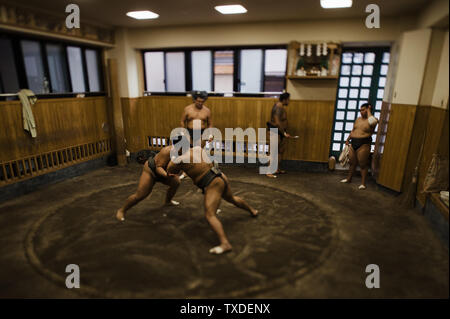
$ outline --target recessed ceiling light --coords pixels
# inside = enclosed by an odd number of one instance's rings
[[[144,11],[136,11],[128,12],[126,15],[135,19],[143,20],[146,19],[155,19],[159,17],[159,15],[153,12],[146,10]]]
[[[323,8],[347,8],[352,6],[352,0],[320,0],[320,3]]]
[[[223,5],[221,6],[216,6],[215,9],[221,13],[224,14],[240,14],[248,12],[246,11],[248,10],[241,5]]]

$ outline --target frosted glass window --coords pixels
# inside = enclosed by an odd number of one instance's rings
[[[233,85],[234,63],[234,51],[215,51],[214,56],[214,91],[219,92],[233,92]]]
[[[267,92],[282,92],[285,86],[286,63],[287,61],[287,49],[266,49],[265,52],[265,69],[264,67],[265,80],[263,89]]]
[[[333,139],[336,141],[340,141],[342,137],[342,133],[334,133],[334,135]]]
[[[382,107],[382,101],[378,100],[377,101],[375,107],[376,110],[380,111]]]
[[[152,92],[165,92],[165,82],[164,59],[164,52],[146,52],[144,55],[145,68],[146,80],[146,90]]]
[[[60,45],[47,44],[46,47],[48,67],[49,67],[49,73],[52,90],[52,92],[59,93],[69,92],[69,80],[68,78],[69,74],[67,69],[66,62],[65,53],[63,47]]]
[[[357,89],[351,89],[350,92],[349,97],[352,98],[358,98],[358,96],[359,90]]]
[[[19,83],[17,75],[17,71],[14,56],[14,54],[11,41],[8,39],[0,39],[0,93],[15,93],[19,91]]]
[[[374,48],[367,52],[349,51],[352,49],[346,49],[342,56],[342,63],[339,76],[339,83],[337,95],[335,119],[335,124],[333,127],[332,143],[337,145],[332,147],[331,152],[335,157],[340,155],[332,149],[338,149],[338,144],[340,144],[340,150],[344,146],[344,142],[352,128],[355,120],[360,114],[360,105],[370,102],[375,104],[374,113],[379,114],[381,110],[381,100],[387,80],[386,76],[388,65],[389,55],[382,55],[387,52],[380,52],[380,48]],[[337,140],[340,133],[344,135],[343,140]],[[386,59],[386,64],[380,62],[381,58]]]
[[[375,53],[371,52],[365,54],[364,62],[367,63],[374,63],[375,61]]]
[[[353,123],[351,122],[346,122],[345,126],[345,130],[347,131],[351,131],[353,128]]]
[[[349,138],[350,133],[345,133],[344,136],[344,140],[347,140],[348,136]]]
[[[339,120],[343,120],[345,116],[345,112],[341,111],[338,111],[336,114],[336,119]]]
[[[362,69],[363,68],[359,65],[353,65],[352,70],[352,75],[361,75]]]
[[[358,64],[363,63],[364,55],[363,53],[356,53],[354,54],[353,63],[357,63]]]
[[[346,89],[339,89],[339,98],[347,98],[348,90]]]
[[[369,98],[370,90],[368,89],[361,89],[360,96],[360,98],[367,99]]]
[[[351,53],[344,53],[342,57],[342,63],[352,63],[353,54]]]
[[[372,75],[373,73],[373,65],[364,65],[363,72],[364,75]]]
[[[70,74],[72,86],[72,92],[85,92],[86,90],[84,79],[84,73],[82,61],[82,55],[80,47],[76,47],[68,46],[67,49],[68,58]]]
[[[269,49],[265,51],[265,76],[285,76],[286,70],[287,54],[287,50],[283,49],[269,50]]]
[[[376,112],[375,111],[374,116],[379,119],[380,117],[380,112]]]
[[[390,53],[388,52],[386,52],[383,54],[382,63],[389,63],[390,61]]]
[[[42,58],[40,46],[39,42],[35,41],[21,41],[21,45],[22,49],[25,67],[25,71],[27,79],[28,84],[28,88],[37,94],[42,93],[46,93],[44,87],[44,83],[45,77]]]
[[[363,77],[362,80],[361,86],[364,87],[370,87],[371,83],[371,78],[369,77]]]
[[[340,151],[341,144],[339,143],[333,143],[333,151]]]
[[[357,108],[357,102],[354,100],[349,100],[348,105],[348,109],[349,109],[353,110]]]
[[[212,55],[211,51],[192,51],[191,57],[192,65],[192,84],[193,90],[201,90],[209,92],[212,91]]]
[[[99,67],[98,54],[96,50],[88,49],[86,49],[85,52],[86,64],[88,76],[89,90],[91,92],[97,92],[101,91],[101,84],[99,71]]]
[[[357,113],[353,112],[347,112],[347,115],[346,120],[350,121],[354,121],[355,119],[355,114]]]
[[[360,78],[358,77],[352,77],[351,80],[351,86],[354,87],[359,87],[360,85]]]
[[[341,77],[340,80],[340,86],[343,87],[348,87],[349,83],[349,78],[347,77]]]
[[[368,103],[368,100],[359,100],[358,104],[360,109],[361,105],[366,104],[364,103]]]
[[[351,66],[349,65],[343,65],[341,69],[341,74],[344,75],[350,75]]]
[[[261,92],[262,88],[262,67],[263,51],[260,49],[250,49],[248,50],[241,50],[240,82],[240,92],[249,93],[256,93]]]
[[[185,59],[184,52],[166,52],[166,82],[167,92],[186,92],[185,79]]]

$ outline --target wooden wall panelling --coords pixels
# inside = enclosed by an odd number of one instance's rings
[[[402,185],[402,189],[405,190],[410,183],[416,166],[424,136],[426,135],[426,133],[430,111],[429,107],[418,106],[415,117],[413,129],[411,136],[411,140],[404,172],[404,179]],[[422,154],[420,161],[422,161],[424,151],[423,149]]]
[[[10,183],[39,175],[91,158],[102,156],[111,151],[110,144],[111,132],[105,132],[102,128],[102,123],[108,123],[108,116],[105,96],[79,99],[73,98],[39,100],[33,108],[37,129],[37,138],[32,138],[29,133],[23,130],[22,113],[20,102],[16,101],[0,102],[0,184]]]
[[[152,96],[133,99],[123,99],[123,116],[128,150],[135,152],[148,147],[148,137],[155,138],[168,138],[172,129],[180,126],[180,119],[185,106],[193,102],[190,97],[158,97]],[[324,162],[328,160],[334,112],[334,101],[291,101],[288,110],[289,132],[294,135],[299,135],[300,139],[288,141],[287,159]],[[266,128],[266,123],[270,118],[271,109],[276,100],[269,98],[234,98],[210,97],[205,104],[211,109],[213,126],[221,130],[223,139],[225,139],[225,127],[233,128],[240,127],[244,129],[251,127],[256,128]]]
[[[384,147],[384,150],[377,182],[386,187],[400,192],[402,190],[402,186],[409,149],[415,118],[416,110],[416,106],[412,105],[392,104],[388,119],[389,124]]]

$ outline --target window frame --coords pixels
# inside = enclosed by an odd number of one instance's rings
[[[372,81],[369,90],[369,98],[366,100],[374,106],[373,115],[376,112],[382,112],[376,110],[377,95],[380,77],[387,77],[387,73],[385,76],[380,76],[381,65],[386,64],[382,62],[384,53],[390,53],[392,46],[357,47],[350,46],[342,48],[341,60],[345,52],[354,52],[367,53],[374,52],[376,56],[374,62],[373,61],[374,69],[372,75],[370,76]],[[341,63],[337,83],[335,105],[332,130],[330,138],[330,147],[329,152],[331,156],[339,157],[340,151],[333,151],[334,135],[336,133],[342,133],[341,140],[341,147],[347,132],[345,129],[345,123],[349,122],[346,120],[337,120],[337,112],[342,110],[338,108],[338,101],[343,99],[339,97],[340,82],[342,75],[341,76],[342,60]],[[342,132],[335,132],[335,126],[337,121],[342,122],[344,126]],[[358,104],[355,110],[357,118],[359,111],[359,106]],[[375,145],[377,139],[372,140],[371,147]],[[344,99],[348,102],[351,98],[348,97]],[[351,82],[352,73],[348,76]],[[348,89],[351,89],[351,83],[349,82]],[[362,73],[360,77],[362,79],[364,75],[362,69]],[[379,127],[378,126],[375,134],[378,134]],[[347,105],[344,111],[346,113],[347,109]],[[361,83],[358,88],[359,90],[361,87]],[[359,101],[361,99],[357,98],[355,99]],[[353,61],[350,65],[354,65]],[[365,65],[364,61],[361,65]]]
[[[211,71],[212,90],[215,90],[214,69],[215,65],[214,57],[216,51],[233,51],[233,96],[254,97],[268,96],[264,93],[265,85],[265,50],[270,49],[284,49],[288,52],[288,44],[273,44],[271,45],[240,45],[232,46],[228,45],[224,46],[211,46],[189,47],[158,48],[144,49],[141,50],[141,57],[143,70],[144,86],[144,96],[148,95],[171,96],[184,96],[192,91],[192,62],[191,57],[192,51],[211,51],[212,56]],[[185,76],[186,92],[167,92],[167,86],[165,80],[165,92],[155,92],[147,91],[147,75],[145,65],[145,52],[163,52],[165,57],[166,52],[184,52],[185,58]],[[240,51],[246,49],[259,49],[263,50],[262,69],[262,82],[261,86],[263,91],[260,93],[246,93],[240,92],[240,68],[241,62],[240,55]],[[217,93],[213,91],[212,92],[208,92],[210,96],[224,96],[224,93]],[[284,89],[286,89],[286,73],[285,73],[283,85]],[[164,58],[164,70],[166,71],[166,61]],[[163,76],[166,78],[166,72]]]
[[[44,75],[47,79],[49,83],[49,89],[50,93],[36,93],[37,98],[55,98],[74,97],[81,93],[87,96],[106,96],[105,70],[103,63],[104,48],[100,46],[91,45],[76,41],[64,40],[37,35],[26,34],[19,32],[9,32],[2,30],[0,36],[5,38],[11,40],[12,48],[14,53],[18,80],[20,88],[28,87],[28,82],[26,74],[23,52],[21,44],[22,41],[31,41],[38,42],[40,48],[44,71]],[[66,92],[52,93],[53,88],[50,77],[50,72],[48,62],[47,44],[61,46],[63,50],[67,72],[68,87],[71,92]],[[81,48],[82,64],[84,74],[85,92],[72,92],[73,89],[71,81],[69,64],[67,50],[68,45]],[[85,53],[86,50],[93,50],[97,52],[97,59],[98,65],[100,92],[90,92]],[[10,92],[5,94],[14,94],[18,92]],[[0,101],[4,98],[0,96]]]

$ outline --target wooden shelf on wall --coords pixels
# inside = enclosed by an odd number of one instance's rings
[[[299,54],[301,43],[296,41],[289,42],[288,53],[288,62],[287,79],[292,80],[337,80],[339,76],[339,72],[340,66],[342,49],[340,44],[326,41],[308,42],[302,42],[305,48],[305,52],[306,54],[308,44],[312,46],[311,56],[305,56],[300,57]],[[317,45],[323,45],[323,43],[327,43],[327,56],[316,56]],[[307,75],[303,76],[298,75],[297,68],[300,59],[302,59],[304,64],[304,71],[306,71]],[[315,75],[313,70],[320,71],[320,69],[324,64],[329,74],[325,76]]]

